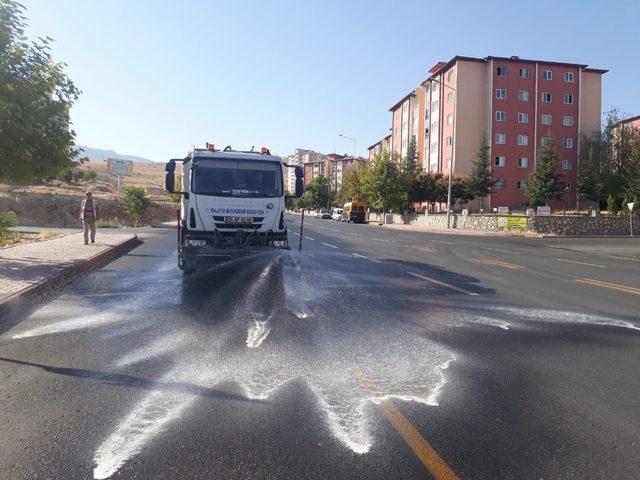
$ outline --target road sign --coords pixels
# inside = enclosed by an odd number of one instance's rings
[[[539,216],[550,216],[551,212],[551,207],[547,206],[538,206],[537,209],[536,215]]]
[[[633,211],[634,206],[634,202],[629,202],[631,203],[627,203],[628,208],[630,212]]]
[[[504,206],[500,206],[498,207],[497,208],[497,213],[502,214],[509,214],[509,207]]]
[[[510,228],[514,228],[523,229],[527,227],[527,219],[528,218],[524,217],[504,216],[502,217],[498,217],[497,222],[498,227]]]
[[[107,171],[109,174],[121,176],[127,175],[131,175],[133,170],[133,161],[129,160],[116,159],[109,158],[107,161]]]

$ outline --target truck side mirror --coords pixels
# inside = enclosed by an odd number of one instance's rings
[[[304,178],[304,171],[301,166],[296,166],[295,169],[295,175],[296,179],[300,179]]]
[[[303,194],[304,187],[304,183],[302,178],[296,178],[295,183],[295,197],[297,198],[302,196]]]
[[[166,172],[165,179],[165,189],[170,193],[174,193],[175,189],[175,180],[174,173],[172,172]]]
[[[175,189],[175,178],[174,174],[175,170],[175,160],[171,160],[165,164],[165,169],[166,173],[165,178],[165,189],[170,193],[174,193]]]

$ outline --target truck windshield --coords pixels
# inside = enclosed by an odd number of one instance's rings
[[[196,163],[193,172],[192,192],[197,194],[227,196],[250,197],[282,197],[282,182],[281,167],[277,162],[264,161],[217,159],[215,160],[201,160]]]

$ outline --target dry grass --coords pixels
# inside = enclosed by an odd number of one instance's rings
[[[58,237],[64,234],[61,233],[52,232],[12,232],[4,237],[0,237],[0,247],[4,247],[23,243],[43,241]]]

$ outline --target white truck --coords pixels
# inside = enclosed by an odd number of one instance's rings
[[[214,145],[208,143],[205,149],[191,147],[184,159],[173,159],[166,163],[165,187],[168,192],[182,195],[178,223],[178,265],[186,274],[202,266],[228,261],[248,254],[288,247],[288,237],[285,216],[285,194],[283,178],[283,168],[294,168],[296,177],[294,197],[301,196],[303,188],[303,170],[298,166],[288,166],[280,157],[272,155],[264,146],[260,152],[250,151],[235,151],[228,146],[221,150],[216,150]],[[175,190],[175,167],[178,162],[182,163],[182,183],[180,192]]]

